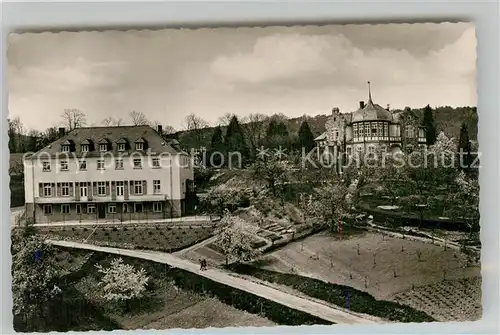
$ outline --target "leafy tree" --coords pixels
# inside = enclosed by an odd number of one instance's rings
[[[43,241],[39,236],[33,233],[29,225],[24,229],[17,229],[13,231],[11,253],[12,251],[12,283],[13,305],[13,314],[23,320],[23,324],[35,324],[40,320],[47,318],[49,303],[61,293],[57,288],[57,284],[60,278],[54,258],[54,249]]]
[[[237,262],[249,261],[257,257],[261,253],[252,247],[252,242],[251,233],[246,230],[247,226],[241,218],[231,215],[227,210],[221,221],[221,225],[217,229],[216,234],[217,238],[215,244],[220,248],[226,259],[226,265],[228,265],[231,258],[235,258]]]
[[[226,133],[224,144],[226,150],[227,150],[228,154],[232,152],[236,152],[240,153],[243,159],[249,158],[249,149],[245,139],[245,137],[240,124],[236,116],[233,115],[229,124],[227,128]]]
[[[221,155],[219,154],[225,155],[226,152],[224,144],[223,132],[220,126],[217,126],[214,130],[211,141],[211,142],[208,160],[212,155],[212,162],[208,161],[208,162],[207,166],[213,162],[214,165],[219,166],[221,163]],[[215,154],[215,153],[221,153],[216,155]]]
[[[268,187],[271,191],[273,196],[278,196],[278,185],[281,185],[288,180],[287,174],[290,168],[287,162],[281,160],[274,155],[272,155],[264,159],[260,159],[256,161],[252,167],[252,174],[254,179],[266,182]]]
[[[270,148],[275,148],[280,146],[284,148],[288,148],[290,144],[289,137],[289,133],[285,122],[273,116],[270,121],[267,128],[265,141],[267,146]]]
[[[301,125],[301,126],[298,133],[298,146],[299,148],[303,148],[307,151],[305,152],[310,152],[315,146],[314,136],[311,130],[307,121],[304,121]]]
[[[460,161],[460,168],[469,168],[472,163],[473,159],[471,151],[471,144],[465,122],[461,126],[460,131],[459,140],[457,149]]]
[[[435,144],[437,132],[436,134],[436,128],[433,113],[433,109],[428,105],[424,107],[423,116],[423,123],[422,125],[425,130],[426,134],[426,143],[427,145],[431,145]]]
[[[456,156],[455,151],[456,145],[453,138],[449,138],[441,132],[438,136],[434,145],[428,148],[421,148],[409,155],[404,155],[402,160],[401,175],[401,182],[393,187],[402,187],[406,196],[400,197],[399,202],[403,207],[412,212],[417,211],[421,226],[424,216],[424,212],[428,209],[431,204],[431,200],[435,195],[436,191],[446,194],[451,194],[450,189],[456,174],[456,166],[455,162]]]
[[[107,301],[119,303],[125,303],[127,309],[128,309],[130,300],[140,298],[142,297],[147,285],[148,277],[144,269],[142,267],[138,272],[131,264],[124,264],[122,258],[116,258],[111,261],[110,267],[105,268],[99,264],[95,265],[99,273],[104,275],[99,283],[99,287],[102,288],[103,292],[102,298]]]

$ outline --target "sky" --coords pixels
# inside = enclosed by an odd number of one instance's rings
[[[183,130],[186,115],[193,113],[213,124],[226,112],[242,116],[257,113],[268,114],[281,113],[289,117],[330,113],[333,107],[339,107],[341,112],[353,112],[362,100],[367,100],[367,81],[371,82],[372,97],[375,103],[393,108],[433,106],[473,106],[477,105],[476,78],[476,41],[474,24],[468,23],[418,24],[345,25],[239,28],[144,30],[128,31],[37,33],[9,34],[7,55],[8,63],[9,117],[19,117],[27,129],[43,130],[51,126],[61,126],[63,109],[76,108],[87,114],[87,125],[100,125],[103,119],[110,116],[119,117],[130,123],[130,111],[142,112],[152,121]]]

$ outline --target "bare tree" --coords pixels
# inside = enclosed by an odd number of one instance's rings
[[[102,125],[107,126],[111,126],[114,122],[113,118],[112,117],[108,117],[104,119],[103,118]]]
[[[86,116],[83,112],[78,109],[72,108],[74,109],[65,109],[61,116],[63,118],[64,122],[68,127],[70,131],[76,128],[82,127],[86,125]]]
[[[161,122],[157,120],[149,122],[149,124],[153,129],[157,130],[159,128],[157,127],[161,125]]]
[[[185,117],[184,124],[185,128],[190,131],[193,131],[196,137],[197,144],[201,146],[202,135],[200,130],[201,130],[208,127],[209,123],[200,117],[199,117],[194,114],[190,114]]]
[[[218,124],[221,126],[228,126],[231,121],[231,120],[235,114],[227,112],[222,116],[218,118]]]
[[[169,125],[165,125],[163,129],[163,133],[166,135],[174,134],[176,131],[174,127]]]
[[[138,125],[146,125],[149,123],[145,115],[141,112],[132,111],[130,114],[130,116],[132,120],[133,125],[137,126]]]
[[[121,118],[107,117],[100,123],[105,126],[121,126],[122,122],[123,124],[123,119]]]
[[[243,128],[246,136],[251,145],[253,149],[257,148],[261,143],[264,136],[265,126],[265,122],[268,117],[263,114],[255,113],[249,115]]]
[[[188,130],[198,130],[206,128],[209,126],[209,123],[200,117],[196,116],[195,114],[191,113],[185,117],[185,128]]]

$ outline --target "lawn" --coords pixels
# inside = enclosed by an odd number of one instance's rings
[[[379,234],[358,230],[347,231],[345,228],[342,241],[336,236],[326,233],[320,233],[287,245],[282,248],[264,256],[259,262],[263,269],[282,272],[315,278],[326,282],[348,286],[373,295],[376,299],[391,300],[414,306],[437,319],[458,320],[476,320],[480,314],[480,298],[481,284],[480,265],[472,262],[467,266],[467,257],[460,251],[427,243],[383,236]],[[422,304],[417,302],[420,296],[423,300]],[[448,300],[447,304],[441,303]]]
[[[170,227],[162,226],[124,226],[104,227],[101,226],[97,227],[48,227],[38,228],[39,232],[49,238],[78,241],[79,242],[86,241],[93,244],[125,248],[154,250],[168,252],[173,252],[203,241],[213,235],[214,228],[210,226],[174,226]]]

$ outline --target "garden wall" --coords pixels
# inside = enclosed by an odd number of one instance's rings
[[[368,214],[373,216],[373,222],[383,223],[391,219],[401,220],[400,226],[417,227],[431,229],[442,229],[451,231],[470,232],[470,227],[466,223],[436,218],[424,218],[421,225],[417,215],[407,214],[384,210],[377,208],[372,208],[368,204],[364,203],[359,207]],[[479,231],[479,227],[474,227],[473,231],[475,232]]]

